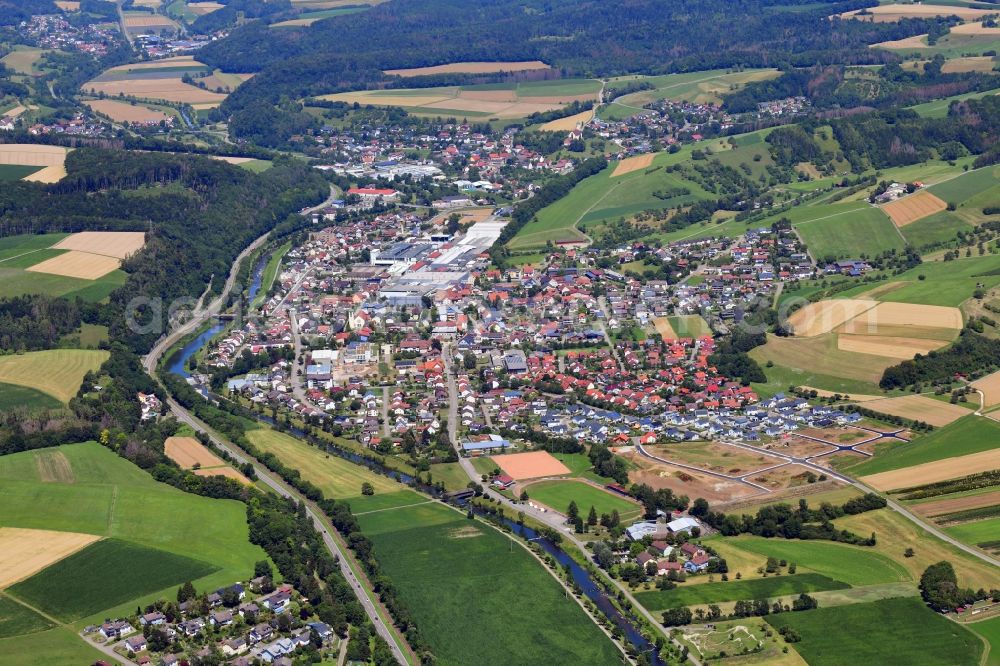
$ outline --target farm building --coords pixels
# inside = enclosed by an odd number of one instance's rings
[[[700,528],[700,525],[696,519],[685,516],[669,522],[666,528],[672,533],[689,532],[694,528]]]

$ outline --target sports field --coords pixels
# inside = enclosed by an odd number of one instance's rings
[[[197,590],[212,589],[250,576],[255,562],[268,558],[261,548],[249,543],[245,504],[236,501],[212,499],[193,495],[153,480],[147,473],[94,442],[0,456],[0,522],[1,526],[86,533],[156,550],[144,562],[175,571],[181,570],[193,577]],[[88,584],[107,584],[109,592],[94,591],[93,598],[114,605],[92,610],[79,601],[55,598],[62,614],[93,613],[96,619],[133,612],[137,603],[145,603],[159,596],[173,596],[174,583],[163,583],[156,571],[120,563],[129,561],[128,550],[100,551],[115,554],[116,576],[96,574]],[[151,589],[139,580],[128,598],[113,579],[120,576],[144,575],[161,586]],[[198,568],[162,557],[163,552],[197,561]],[[31,584],[30,589],[49,589],[41,579]],[[127,575],[121,570],[132,568]]]
[[[352,505],[361,512],[363,503],[361,488],[363,482],[372,483],[376,495],[401,491],[406,488],[399,483],[359,465],[354,464],[336,455],[326,453],[288,435],[266,428],[259,428],[247,431],[247,437],[253,445],[265,452],[274,454],[285,464],[300,471],[302,478],[318,486],[325,497],[340,499],[351,498]]]
[[[575,501],[582,517],[586,519],[590,507],[594,507],[598,515],[607,514],[617,511],[623,520],[640,517],[642,506],[582,481],[568,480],[565,481],[544,481],[528,485],[527,490],[531,501],[541,503],[560,513],[566,514],[570,502]]]
[[[573,102],[593,101],[601,87],[600,81],[588,79],[559,79],[550,81],[525,82],[427,88],[362,91],[323,95],[319,99],[366,105],[403,107],[412,113],[424,116],[513,119],[525,117],[533,113],[556,110]]]
[[[372,540],[376,557],[431,646],[438,663],[490,663],[500,658],[506,663],[543,663],[557,656],[568,663],[611,664],[620,662],[618,651],[583,612],[571,595],[568,599],[559,585],[524,549],[493,528],[439,503],[434,503],[358,516],[364,533]]]
[[[100,350],[79,350],[64,349],[32,352],[16,355],[0,356],[0,382],[35,389],[47,394],[63,403],[67,403],[78,391],[84,376],[89,371],[96,371],[109,356],[109,352]]]
[[[512,478],[516,480],[520,480],[569,474],[570,470],[551,454],[546,451],[534,451],[532,452],[497,455],[492,457],[493,462]]]
[[[978,638],[965,628],[931,611],[918,599],[902,598],[767,616],[766,621],[776,628],[790,627],[801,635],[802,641],[795,644],[795,649],[812,666],[840,666],[845,663],[862,664],[883,663],[886,655],[891,655],[894,663],[922,666],[978,664],[983,648]]]
[[[819,574],[807,573],[792,574],[765,578],[701,584],[692,586],[682,585],[673,590],[641,592],[634,594],[639,602],[651,611],[660,611],[671,608],[712,604],[729,601],[767,599],[795,594],[826,590],[847,589],[848,585]]]
[[[63,621],[70,622],[119,605],[129,600],[192,580],[196,580],[218,570],[217,566],[180,555],[116,539],[106,539],[89,546],[8,589],[8,593]]]
[[[850,467],[851,476],[870,475],[932,462],[992,450],[1000,439],[1000,423],[984,418],[969,416],[937,430],[914,439],[911,443],[904,445],[885,444],[886,450],[876,448],[876,456]],[[920,485],[915,482],[906,484],[908,486]]]

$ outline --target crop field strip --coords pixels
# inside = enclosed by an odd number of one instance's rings
[[[86,547],[100,538],[94,535],[68,532],[0,527],[0,590],[5,588],[32,575]]]
[[[848,585],[819,574],[811,573],[799,573],[794,574],[744,580],[733,580],[726,582],[707,583],[691,586],[684,584],[673,590],[641,592],[636,593],[637,600],[648,609],[653,612],[679,607],[705,605],[730,601],[757,599],[770,599],[788,595],[828,590],[849,589]]]
[[[78,350],[67,349],[39,351],[9,356],[0,356],[0,382],[37,390],[47,394],[65,404],[76,394],[86,373],[96,371],[109,356],[109,352],[100,350]]]

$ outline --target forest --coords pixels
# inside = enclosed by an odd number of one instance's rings
[[[866,48],[872,43],[926,33],[931,21],[908,19],[894,24],[827,19],[833,14],[874,4],[872,0],[814,3],[803,0],[746,0],[739,2],[680,0],[667,6],[653,0],[638,0],[609,4],[595,1],[547,0],[476,2],[457,0],[411,0],[378,5],[365,13],[364,23],[350,15],[327,18],[307,28],[273,31],[260,20],[235,29],[228,38],[211,43],[199,52],[200,60],[226,71],[254,71],[260,73],[227,99],[219,113],[232,119],[231,132],[239,138],[264,125],[263,116],[277,127],[277,137],[291,135],[306,119],[294,100],[325,93],[391,86],[399,79],[383,74],[384,69],[426,66],[459,61],[511,61],[540,59],[553,65],[559,75],[591,77],[634,73],[655,74],[743,65],[757,67],[810,66],[819,63],[871,64],[897,61],[895,54]]]

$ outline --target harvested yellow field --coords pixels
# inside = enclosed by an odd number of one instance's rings
[[[1000,404],[1000,371],[998,371],[972,382],[972,387],[982,392],[983,394],[984,407],[991,407]]]
[[[196,62],[194,55],[181,55],[144,62],[128,64],[113,67],[107,70],[106,73],[112,72],[117,73],[126,73],[148,69],[159,69],[165,67],[181,66],[184,65],[199,66],[203,63]]]
[[[383,70],[385,74],[405,77],[409,77],[455,73],[478,74],[506,72],[515,72],[550,69],[550,66],[540,61],[499,62],[462,62],[433,66],[415,68]]]
[[[209,155],[210,159],[214,159],[219,161],[223,161],[230,164],[237,165],[253,161],[257,158],[244,157],[228,156],[210,156]]]
[[[209,467],[222,466],[226,464],[222,459],[217,456],[194,437],[180,436],[173,436],[166,439],[164,443],[164,452],[166,456],[175,462],[182,468],[191,469],[196,466],[203,467]]]
[[[365,91],[351,92],[319,96],[319,99],[331,101],[342,101],[349,104],[358,103],[364,105],[395,106],[405,106],[410,107],[426,105],[454,99],[454,97],[442,95],[375,95]]]
[[[66,12],[74,12],[79,11],[80,7],[80,2],[72,0],[54,0],[57,7]]]
[[[95,280],[119,268],[122,260],[116,258],[84,252],[74,251],[69,251],[25,269],[30,272],[42,273],[88,280]]]
[[[876,395],[856,394],[848,394],[852,402],[859,403],[868,402],[876,400],[884,400],[883,396]],[[835,392],[803,385],[802,389],[806,391],[815,391],[818,397],[825,398],[829,398],[838,394]],[[844,392],[838,395],[845,396]]]
[[[73,250],[123,259],[136,252],[142,248],[145,242],[145,232],[79,232],[65,238],[52,247],[56,249]]]
[[[928,46],[926,40],[928,34],[922,34],[898,40],[892,40],[871,45],[870,48],[903,49],[913,49],[924,48]]]
[[[171,117],[161,111],[137,104],[133,104],[112,100],[95,100],[84,103],[95,112],[103,114],[116,122],[147,124],[159,123]]]
[[[805,337],[817,336],[829,332],[862,313],[878,305],[878,301],[858,299],[831,299],[808,304],[795,312],[788,318],[788,323],[794,335]]]
[[[987,27],[983,26],[982,22],[973,22],[955,26],[950,29],[950,34],[961,35],[1000,35],[1000,27]]]
[[[884,336],[876,336],[841,334],[838,337],[838,348],[843,351],[868,354],[903,360],[910,360],[917,354],[924,354],[947,345],[947,342],[937,340]]]
[[[124,15],[123,19],[126,28],[168,28],[177,27],[177,25],[173,20],[161,15],[143,13],[143,15]]]
[[[243,74],[225,73],[217,71],[206,77],[198,79],[199,82],[203,82],[209,90],[223,89],[231,92],[244,82],[253,77],[253,74]]]
[[[990,72],[991,72],[996,63],[995,57],[991,56],[971,56],[947,60],[942,66],[942,73]]]
[[[84,91],[96,95],[103,93],[108,96],[121,96],[172,102],[195,103],[221,103],[227,95],[202,89],[183,82],[179,76],[175,79],[131,79],[112,81],[92,81],[85,83],[82,87]]]
[[[27,110],[27,108],[21,105],[18,105],[4,112],[3,116],[9,118],[15,118],[19,116]]]
[[[940,16],[957,16],[965,20],[971,20],[979,18],[992,13],[988,10],[975,9],[970,7],[915,4],[889,4],[866,8],[866,15],[857,15],[861,10],[853,10],[839,15],[844,18],[855,18],[868,21],[881,22],[896,22],[906,18],[924,18]]]
[[[228,466],[222,466],[213,468],[203,468],[192,471],[195,475],[204,477],[217,476],[222,476],[236,480],[245,485],[251,485],[251,481],[240,472]]]
[[[678,337],[667,317],[658,317],[653,319],[653,323],[656,330],[664,341],[678,339]]]
[[[545,131],[564,131],[569,132],[589,122],[593,117],[593,111],[589,110],[574,115],[550,121],[540,126],[538,130]]]
[[[987,470],[1000,469],[1000,447],[989,451],[930,462],[902,469],[880,473],[860,478],[864,483],[878,490],[886,491],[938,482],[960,477]]]
[[[162,2],[161,0],[134,0],[133,4],[136,6],[148,7],[153,9],[157,8],[161,6]]]
[[[211,13],[223,8],[225,6],[217,2],[189,2],[187,6],[188,10],[199,16]]]
[[[50,565],[71,555],[101,538],[95,535],[47,530],[0,527],[0,589],[4,589],[44,569]]]
[[[947,203],[928,191],[923,190],[896,200],[881,206],[882,210],[889,216],[897,227],[903,227],[947,208]]]
[[[611,177],[615,177],[625,175],[629,173],[647,168],[652,164],[654,156],[651,152],[646,154],[639,155],[626,158],[620,161],[611,175]]]
[[[53,166],[62,165],[65,159],[67,149],[63,147],[37,144],[0,144],[0,164],[40,166]]]
[[[873,308],[860,314],[850,322],[850,330],[846,327],[842,332],[864,334],[876,334],[880,331],[888,328],[895,331],[902,327],[911,327],[916,330],[937,329],[946,329],[959,330],[963,327],[962,313],[958,308],[952,307],[890,302],[880,302]]]
[[[221,104],[218,102],[214,102],[210,103],[197,103],[191,105],[194,110],[210,110],[218,107]]]
[[[923,421],[937,427],[941,427],[949,424],[960,418],[969,414],[969,410],[964,407],[952,404],[921,395],[909,395],[899,397],[878,399],[864,402],[865,407],[883,413],[918,421]]]
[[[109,356],[109,352],[101,350],[58,349],[24,353],[14,355],[0,356],[0,382],[36,389],[66,403],[77,394],[86,372],[96,372]]]
[[[597,94],[558,96],[522,96],[511,90],[489,91],[467,91],[455,86],[423,89],[376,91],[357,91],[319,96],[323,100],[344,102],[350,104],[403,107],[416,114],[427,116],[459,115],[464,112],[475,115],[499,118],[522,118],[532,114],[556,110],[569,102],[594,100]]]

